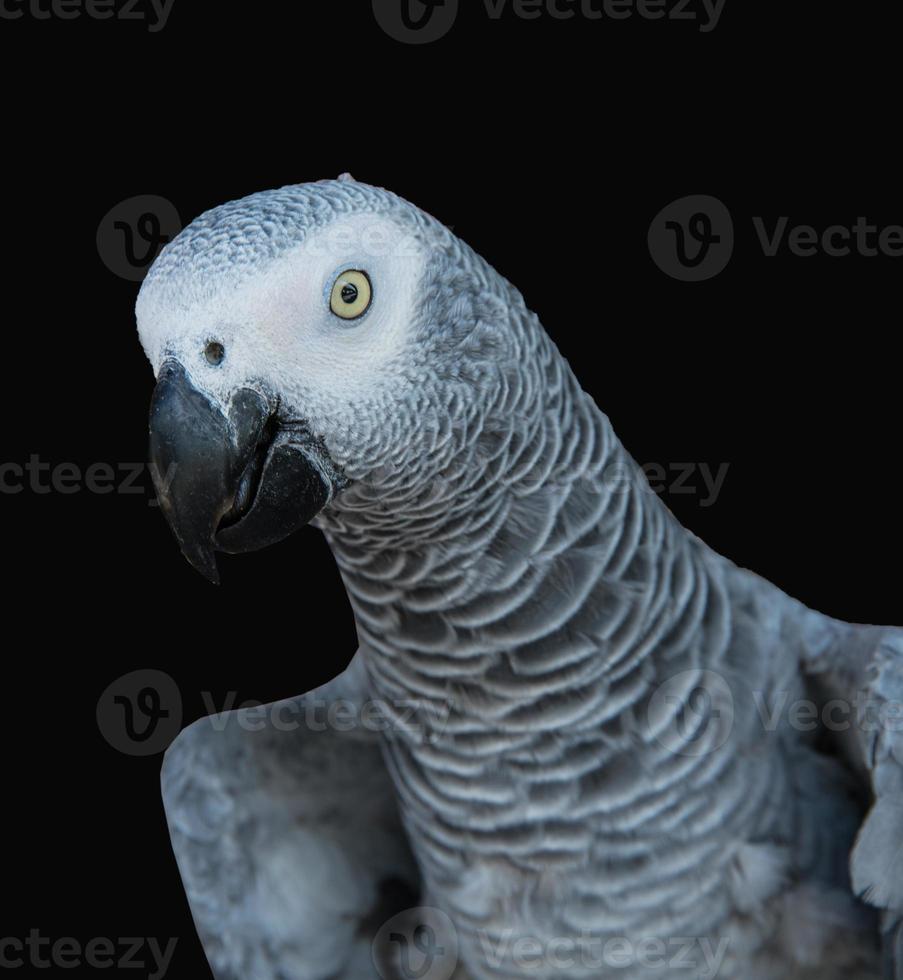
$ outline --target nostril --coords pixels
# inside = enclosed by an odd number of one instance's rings
[[[204,354],[208,363],[214,366],[218,366],[223,361],[225,354],[224,346],[220,343],[215,341],[211,341],[206,344]]]

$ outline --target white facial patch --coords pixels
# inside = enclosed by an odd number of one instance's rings
[[[201,283],[182,291],[143,289],[137,305],[139,336],[156,372],[166,355],[176,356],[199,387],[225,404],[232,391],[246,383],[261,380],[278,393],[285,409],[307,417],[341,410],[394,381],[388,365],[402,354],[411,327],[425,264],[425,249],[399,223],[378,214],[360,213],[339,217],[323,227],[310,229],[301,245],[287,251],[234,285],[227,278],[206,296]],[[330,310],[330,298],[337,276],[351,269],[365,272],[372,286],[372,299],[365,313],[357,319],[345,320]],[[211,366],[204,353],[210,342],[222,343],[225,353],[221,363]]]

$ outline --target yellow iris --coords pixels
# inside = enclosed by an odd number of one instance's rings
[[[330,305],[331,311],[341,318],[348,320],[356,319],[364,314],[369,307],[372,299],[372,286],[366,273],[360,270],[348,270],[337,277],[332,289],[330,299]]]

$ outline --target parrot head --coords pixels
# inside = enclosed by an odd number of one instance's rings
[[[441,474],[449,475],[490,416],[505,417],[506,365],[516,363],[519,344],[510,327],[510,309],[521,305],[518,293],[440,223],[393,194],[346,178],[264,192],[213,209],[192,222],[161,252],[142,285],[136,307],[139,336],[157,379],[150,410],[151,467],[160,504],[188,561],[213,582],[218,581],[215,552],[237,553],[262,548],[283,538],[345,499],[352,508],[373,507],[390,523]]]

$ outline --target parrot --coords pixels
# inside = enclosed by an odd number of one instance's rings
[[[779,980],[903,979],[903,628],[848,624],[811,609],[714,551],[681,525],[655,492],[518,290],[440,221],[393,193],[346,175],[247,195],[194,219],[160,251],[140,288],[135,307],[140,341],[154,371],[149,452],[160,507],[189,563],[217,583],[217,556],[263,549],[309,524],[325,535],[350,600],[359,647],[344,672],[318,689],[274,704],[213,714],[186,727],[166,750],[161,779],[166,822],[196,928],[216,980],[494,980],[673,977]]]

